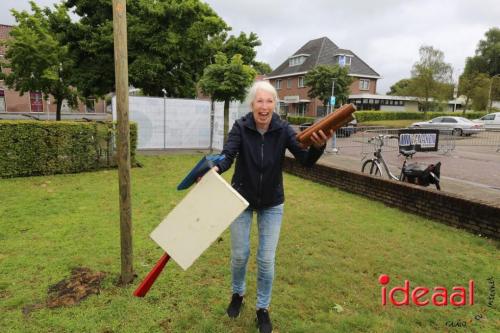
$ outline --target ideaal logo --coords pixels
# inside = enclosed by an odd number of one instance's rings
[[[456,306],[474,305],[474,281],[469,279],[468,287],[458,286],[453,287],[451,291],[446,288],[441,286],[437,286],[431,289],[427,287],[418,286],[412,289],[409,280],[404,280],[404,286],[397,286],[387,291],[386,285],[390,282],[390,277],[385,274],[379,275],[379,283],[385,287],[381,287],[381,301],[383,306],[387,305],[387,299],[395,306],[404,306],[412,303],[418,306],[426,306],[431,302],[436,306],[447,306],[449,305]],[[399,301],[395,299],[395,293],[402,293],[403,299]]]
[[[379,282],[383,287],[381,289],[381,301],[383,306],[387,305],[387,299],[395,306],[403,306],[412,303],[418,306],[427,306],[430,302],[437,306],[446,306],[450,304],[454,306],[474,305],[474,299],[475,287],[474,280],[469,280],[468,287],[458,286],[452,287],[451,294],[446,287],[437,286],[432,289],[418,286],[412,289],[409,280],[404,280],[404,286],[398,286],[391,288],[388,294],[386,286],[390,281],[390,277],[385,274],[379,275]],[[493,276],[488,278],[489,291],[487,305],[492,309],[496,293],[495,284]],[[471,324],[473,319],[469,319],[468,321],[459,319],[460,320],[449,320],[444,324],[449,327],[467,327],[467,323]],[[486,313],[478,313],[472,318],[476,321],[481,321]],[[398,292],[403,294],[403,300],[397,301],[394,296]]]

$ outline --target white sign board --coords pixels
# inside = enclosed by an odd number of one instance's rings
[[[284,96],[284,102],[287,103],[298,103],[300,99],[299,95],[294,95],[292,96]]]
[[[250,204],[218,174],[211,169],[188,194],[168,215],[149,236],[185,270],[189,268],[194,262]]]

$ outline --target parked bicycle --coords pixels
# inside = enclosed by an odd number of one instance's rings
[[[385,173],[389,179],[412,183],[423,186],[428,186],[433,183],[439,191],[440,189],[440,172],[441,162],[436,163],[436,164],[424,165],[416,163],[408,163],[408,160],[411,159],[416,152],[411,146],[407,149],[400,149],[399,153],[405,157],[399,176],[394,175],[390,170],[382,154],[382,148],[386,139],[395,139],[399,140],[398,136],[380,134],[369,139],[368,142],[373,144],[375,149],[374,153],[374,157],[363,162],[361,170],[363,173],[367,172],[371,175],[383,177]]]

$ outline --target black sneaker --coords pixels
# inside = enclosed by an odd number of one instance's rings
[[[257,326],[259,330],[260,333],[272,333],[273,329],[272,328],[272,324],[270,319],[268,310],[266,309],[259,309],[256,311],[257,319],[256,317],[257,322]]]
[[[231,301],[227,309],[227,313],[230,318],[236,318],[239,316],[240,312],[243,302],[243,296],[241,296],[237,293],[233,293]]]

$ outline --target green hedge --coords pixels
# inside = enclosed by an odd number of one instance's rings
[[[408,112],[404,111],[400,112],[374,111],[356,111],[355,114],[357,119],[359,123],[371,121],[390,120],[402,120],[406,119],[417,120],[426,120],[434,118],[440,116],[457,116],[464,117],[470,119],[476,119],[481,117],[487,113],[483,112],[469,112],[465,113],[465,115],[461,112],[428,112],[425,114],[422,112]]]
[[[441,116],[458,116],[470,119],[476,119],[484,116],[487,112],[468,112],[464,114],[461,112],[428,112],[425,114],[422,112],[408,112],[404,111],[400,112],[376,111],[356,111],[355,114],[358,123],[373,121],[392,120],[403,120],[407,119],[414,120],[426,120]],[[308,117],[288,116],[287,120],[291,124],[299,125],[306,122],[310,122],[314,121],[315,117]]]
[[[303,123],[310,122],[312,122],[316,119],[313,117],[307,117],[293,116],[289,116],[288,115],[287,120],[290,124],[299,125]]]
[[[9,177],[43,175],[80,172],[116,166],[114,146],[115,134],[115,127],[113,123],[78,122],[61,121],[59,122],[29,121],[0,121],[0,177]],[[132,122],[130,131],[131,143],[131,161],[135,164],[135,152],[137,145],[137,125]]]

